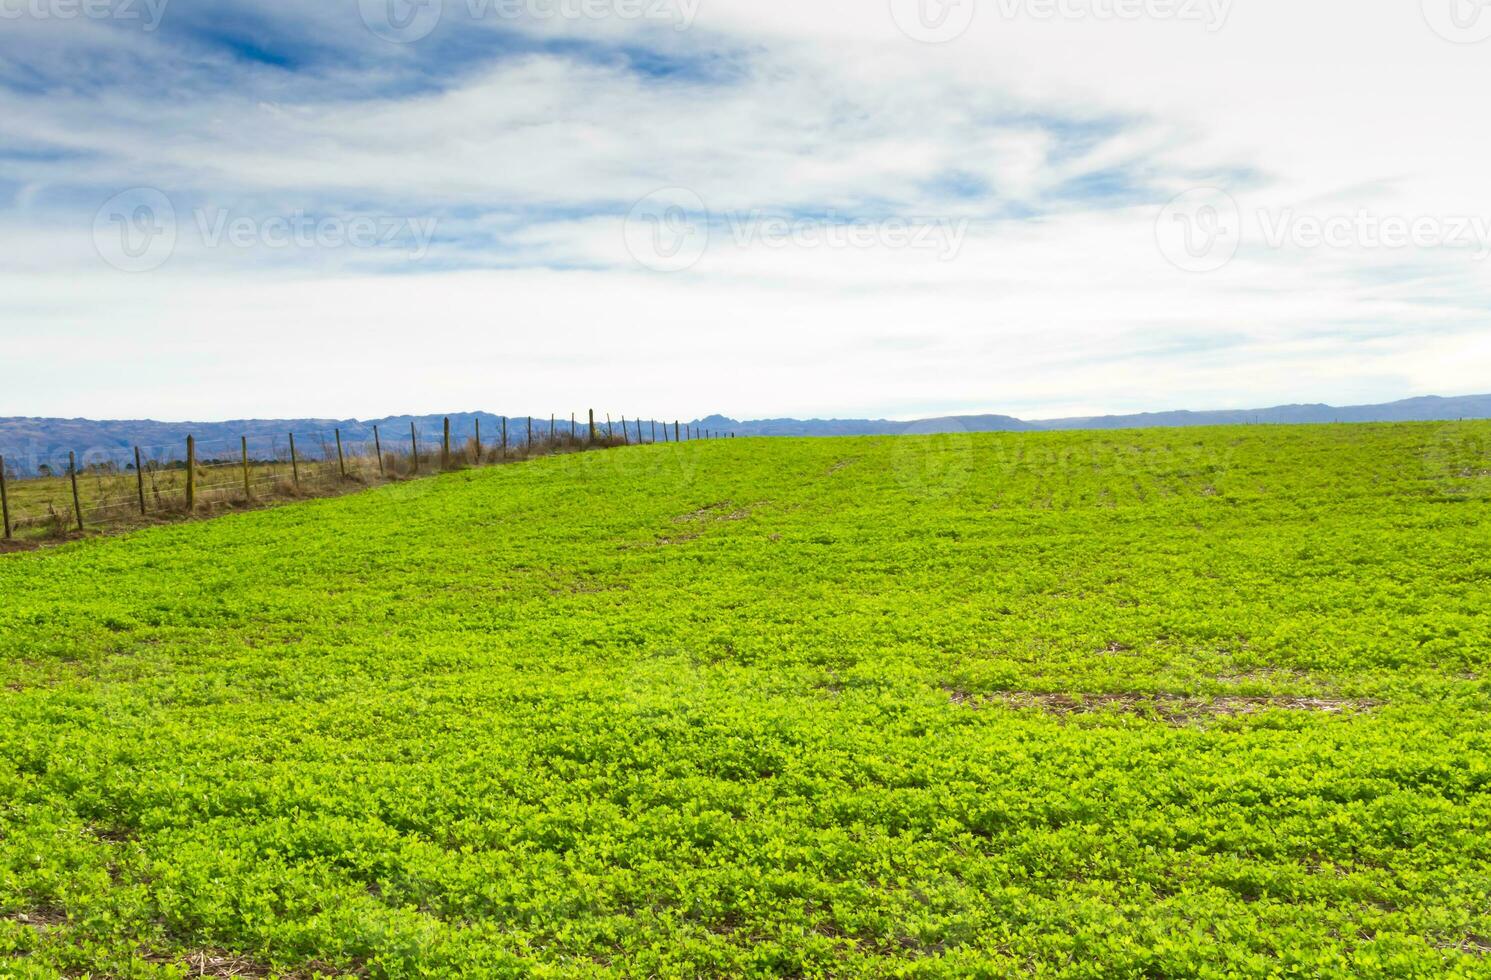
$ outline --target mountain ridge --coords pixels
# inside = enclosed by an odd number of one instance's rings
[[[371,443],[375,425],[386,447],[405,445],[412,423],[423,446],[439,439],[444,415],[397,415],[371,420],[311,418],[299,419],[240,419],[217,422],[161,422],[153,420],[107,420],[18,417],[0,417],[0,448],[9,472],[28,476],[44,464],[54,470],[66,465],[68,452],[77,452],[80,467],[107,461],[121,465],[131,462],[136,444],[152,459],[180,459],[187,434],[194,435],[203,458],[236,456],[240,437],[249,437],[252,453],[262,454],[286,440],[288,432],[295,431],[298,449],[307,456],[330,455],[336,430],[341,430],[343,439]],[[1491,394],[1446,397],[1424,396],[1371,405],[1292,404],[1245,410],[1184,410],[1032,420],[999,414],[953,415],[907,421],[880,419],[765,419],[741,421],[715,414],[685,424],[735,436],[823,436],[933,434],[952,432],[1023,432],[1220,425],[1420,421],[1491,418]],[[463,441],[471,436],[479,419],[485,442],[494,446],[500,437],[503,416],[487,412],[450,413],[453,438]],[[518,446],[527,436],[527,416],[507,416],[510,443]],[[535,439],[547,435],[548,417],[533,417]],[[554,420],[561,430],[570,425],[570,419]],[[585,420],[574,423],[583,431]]]
[[[717,414],[698,421],[702,426],[719,428],[742,435],[873,435],[997,431],[1046,431],[1253,424],[1318,424],[1341,422],[1444,421],[1465,418],[1491,418],[1491,395],[1423,396],[1372,405],[1334,406],[1322,403],[1281,405],[1258,409],[1176,410],[1117,415],[1083,416],[1028,421],[1007,415],[959,415],[910,421],[851,419],[777,419],[739,422]]]

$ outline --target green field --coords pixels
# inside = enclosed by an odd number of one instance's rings
[[[1491,976],[1491,951],[1491,423],[683,443],[550,458],[0,558],[0,976],[331,976]]]

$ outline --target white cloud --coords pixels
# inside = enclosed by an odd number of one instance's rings
[[[1250,234],[1231,263],[1209,275],[1180,272],[1159,253],[1153,225],[1169,196],[1202,183],[1227,188],[1244,213],[1491,218],[1478,100],[1491,71],[1484,47],[1450,45],[1428,28],[1415,5],[1236,3],[1220,30],[1184,20],[1037,19],[1000,0],[981,3],[966,36],[939,46],[908,41],[882,4],[713,1],[686,33],[656,23],[552,19],[481,27],[654,51],[665,60],[715,55],[717,69],[641,73],[620,54],[562,47],[465,62],[433,86],[391,85],[421,53],[368,38],[354,17],[295,12],[302,27],[374,54],[292,79],[154,37],[90,29],[67,36],[32,26],[40,56],[64,62],[85,47],[146,58],[161,79],[240,78],[189,96],[126,78],[115,88],[0,93],[15,145],[67,153],[0,159],[13,204],[0,214],[0,337],[10,355],[71,366],[66,372],[26,371],[0,398],[0,414],[213,416],[342,415],[481,407],[521,413],[605,403],[647,414],[916,414],[961,410],[1037,415],[1312,400],[1368,400],[1482,389],[1491,357],[1483,339],[1491,272],[1464,249],[1271,248]],[[191,225],[191,210],[208,205],[256,219],[297,211],[438,219],[436,245],[422,264],[392,250],[208,248]],[[741,246],[728,225],[754,213],[792,218],[825,212],[851,218],[967,219],[967,237],[951,261],[917,249]],[[160,271],[129,278],[100,263],[92,245],[93,209],[114,191],[139,184],[165,189],[184,218],[176,253]],[[631,202],[669,185],[694,189],[716,216],[710,247],[690,270],[666,275],[645,271],[627,251],[621,223]]]

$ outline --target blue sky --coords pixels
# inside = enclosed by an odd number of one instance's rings
[[[27,367],[0,392],[0,415],[192,418],[361,415],[478,409],[526,415],[594,406],[634,415],[915,415],[995,411],[1028,417],[1317,401],[1356,402],[1484,390],[1491,365],[1491,194],[1482,175],[1488,138],[1470,124],[1491,73],[1491,42],[1456,33],[1432,0],[1388,10],[1326,0],[1307,9],[1279,0],[1141,5],[1139,16],[1118,19],[1104,0],[947,0],[955,35],[937,42],[919,0],[801,4],[699,0],[342,0],[313,4],[273,0],[114,0],[101,17],[64,17],[65,0],[11,0],[0,26],[0,342]]]

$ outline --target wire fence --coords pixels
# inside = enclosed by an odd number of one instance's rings
[[[165,445],[98,448],[0,458],[0,504],[4,541],[67,537],[95,528],[149,524],[281,501],[333,495],[380,484],[461,469],[504,464],[541,456],[626,446],[725,438],[726,434],[675,421],[597,418],[592,411],[581,417],[492,416],[485,425],[479,416],[464,426],[415,420],[405,429],[356,424],[308,433],[246,434],[235,439],[198,440],[193,436]]]

